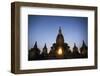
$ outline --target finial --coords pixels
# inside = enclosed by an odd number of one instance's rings
[[[47,48],[46,43],[45,44],[44,48]]]
[[[84,39],[83,41],[83,46],[86,46]]]
[[[61,26],[59,26],[59,34],[61,34],[62,33],[61,28]]]
[[[34,47],[35,48],[37,48],[37,42],[36,40]]]
[[[76,47],[76,43],[74,43],[74,47]]]

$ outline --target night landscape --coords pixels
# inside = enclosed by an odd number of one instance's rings
[[[62,59],[71,59],[84,58],[88,58],[88,29],[87,31],[88,27],[88,18],[86,17],[79,17],[63,16],[52,16],[36,15],[28,15],[28,59],[29,61],[36,60],[45,60]]]

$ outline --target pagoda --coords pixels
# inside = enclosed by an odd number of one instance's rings
[[[56,43],[53,43],[53,44],[49,53],[49,58],[52,59],[57,59],[70,58],[70,52],[71,54],[70,48],[67,43],[64,42],[64,37],[62,33],[61,27],[59,27],[58,35],[57,35],[56,39]]]

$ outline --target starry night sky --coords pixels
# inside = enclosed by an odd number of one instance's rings
[[[73,17],[69,16],[52,16],[48,15],[50,16],[38,15],[28,15],[28,49],[32,48],[34,45],[36,40],[37,42],[38,48],[42,49],[42,47],[43,49],[45,42],[49,51],[50,49],[50,48],[55,41],[56,43],[56,38],[58,33],[59,27],[60,25],[61,27],[65,42],[68,43],[68,44],[70,47],[72,49],[74,45],[75,42],[78,48],[80,48],[82,44],[83,39],[84,40],[87,46],[88,44],[88,18],[86,17],[75,17],[71,16]]]

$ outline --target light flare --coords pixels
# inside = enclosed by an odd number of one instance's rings
[[[62,49],[63,48],[59,48],[57,53],[59,54],[57,55],[62,55],[63,54]]]

